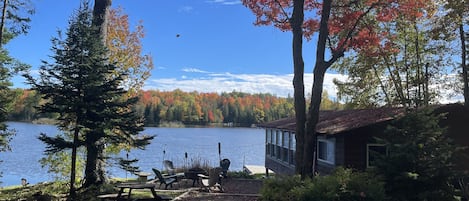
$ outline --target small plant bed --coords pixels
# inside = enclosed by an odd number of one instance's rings
[[[224,191],[223,193],[209,193],[197,190],[190,191],[182,196],[176,198],[176,200],[183,201],[208,200],[217,201],[251,201],[258,200],[260,195],[259,194],[261,188],[263,184],[263,180],[259,179],[234,178],[227,177],[229,178],[223,179],[222,184]]]

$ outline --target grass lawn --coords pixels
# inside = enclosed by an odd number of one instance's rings
[[[63,200],[68,194],[69,189],[69,185],[65,182],[50,182],[48,183],[41,183],[33,185],[23,186],[18,185],[5,187],[0,189],[0,200],[34,200],[38,196],[42,196],[52,200]],[[135,182],[135,180],[113,179],[110,184],[104,185],[100,194],[104,194],[117,193],[118,189],[114,187],[116,183],[125,182]],[[142,190],[136,189],[132,191],[132,198],[152,198],[152,193],[148,190]],[[160,192],[157,193],[163,195],[174,198],[183,193],[180,192],[172,192],[169,191],[164,193]],[[94,197],[98,195],[90,195]]]

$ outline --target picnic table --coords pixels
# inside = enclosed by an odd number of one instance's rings
[[[133,189],[148,189],[150,190],[152,194],[154,199],[159,201],[160,200],[169,200],[171,199],[163,196],[159,196],[156,192],[155,189],[156,185],[153,183],[146,183],[142,184],[140,183],[136,183],[134,184],[120,184],[116,186],[116,187],[120,189],[117,195],[116,199],[119,200],[126,200],[123,198],[127,197],[127,200],[131,200],[131,194]],[[125,189],[129,189],[127,196],[123,195],[126,193],[124,193]]]

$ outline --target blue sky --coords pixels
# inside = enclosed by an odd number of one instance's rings
[[[129,17],[131,23],[135,24],[142,19],[146,35],[142,42],[144,52],[153,55],[155,67],[145,84],[144,89],[158,89],[164,91],[173,90],[177,88],[187,91],[209,92],[238,91],[253,93],[270,93],[282,96],[293,95],[292,78],[293,66],[291,52],[291,32],[282,32],[272,27],[253,25],[255,17],[250,10],[243,6],[239,0],[112,0],[112,7],[121,6]],[[79,7],[80,0],[72,0],[60,1],[54,0],[33,0],[36,12],[32,17],[31,30],[27,35],[16,38],[6,46],[13,57],[31,65],[33,72],[41,65],[41,60],[48,60],[50,54],[51,38],[57,36],[57,30],[65,31],[74,11]],[[306,89],[310,89],[312,78],[311,72],[314,60],[316,40],[304,44],[305,74]],[[345,79],[342,75],[327,74],[325,82],[325,89],[329,91],[329,95],[336,93],[332,81],[334,77]],[[23,79],[14,77],[14,87],[28,88]]]

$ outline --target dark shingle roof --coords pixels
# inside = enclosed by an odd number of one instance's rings
[[[365,109],[346,110],[332,111],[320,111],[319,122],[316,129],[317,133],[328,134],[335,134],[354,129],[394,119],[396,116],[400,116],[404,114],[405,110],[403,108],[399,108],[381,107],[383,108]],[[270,122],[259,125],[259,127],[270,128],[274,128],[286,130],[295,131],[296,125],[295,118],[286,118]]]

